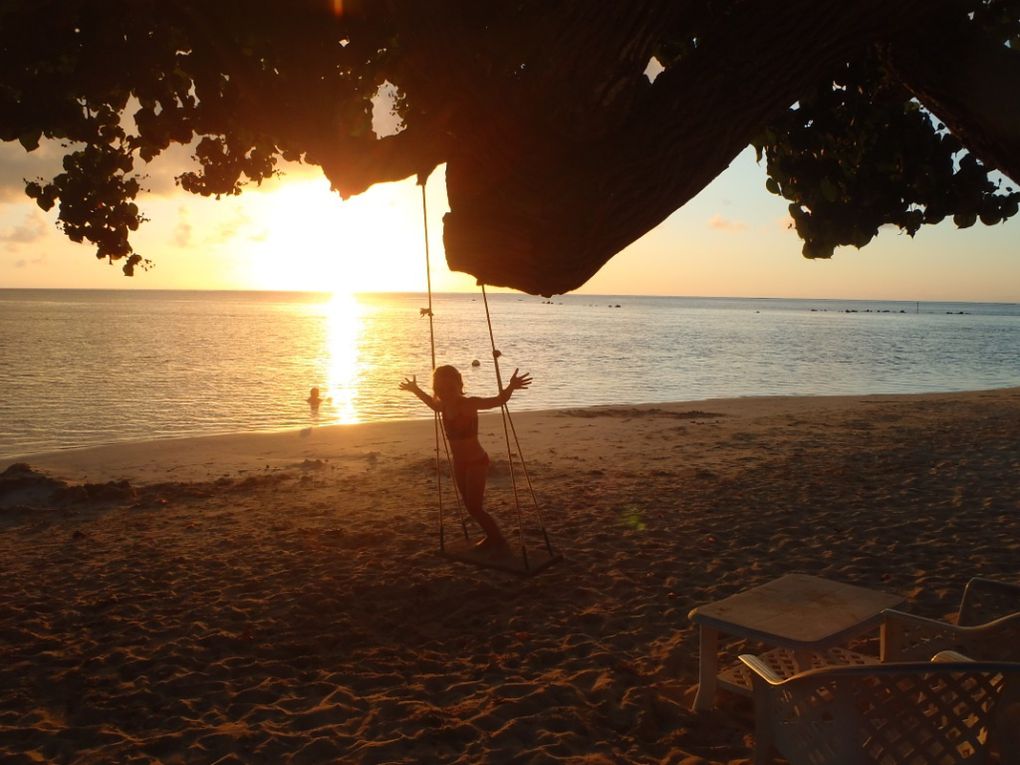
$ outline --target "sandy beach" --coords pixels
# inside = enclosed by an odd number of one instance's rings
[[[392,763],[749,763],[754,745],[750,700],[728,695],[710,712],[689,711],[697,681],[698,634],[686,617],[690,609],[794,571],[903,595],[907,610],[936,618],[954,612],[970,576],[1020,580],[1020,388],[960,394],[746,399],[513,414],[551,541],[565,560],[529,579],[448,562],[439,556],[432,420],[127,444],[41,455],[0,463],[0,755],[3,762]],[[493,460],[488,506],[512,535],[513,501],[500,418],[482,415],[481,437]],[[730,657],[758,647],[737,640],[724,647]]]

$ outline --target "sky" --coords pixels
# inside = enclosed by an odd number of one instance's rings
[[[196,197],[178,189],[171,178],[189,164],[182,147],[147,168],[146,192],[138,201],[149,220],[132,238],[135,249],[156,267],[126,278],[118,265],[96,260],[91,246],[71,244],[55,226],[55,210],[44,214],[23,193],[23,178],[49,177],[59,170],[59,147],[45,146],[29,155],[16,143],[0,145],[0,288],[208,289],[421,292],[426,284],[421,195],[413,180],[377,185],[361,196],[342,202],[316,167],[285,165],[282,177],[223,200]],[[765,171],[748,148],[707,188],[655,229],[617,255],[577,292],[610,295],[657,295],[1020,302],[1020,220],[957,231],[951,222],[923,228],[913,239],[890,227],[863,249],[840,248],[831,260],[807,260],[800,255],[801,242],[789,225],[785,200],[765,190]],[[477,290],[473,277],[447,270],[442,245],[442,215],[448,210],[442,167],[431,178],[427,188],[433,289],[440,292]]]

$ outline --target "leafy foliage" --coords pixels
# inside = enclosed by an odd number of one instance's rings
[[[371,130],[371,98],[377,87],[373,69],[386,53],[371,29],[333,17],[321,3],[294,3],[262,2],[161,2],[157,0],[68,0],[41,2],[14,0],[0,4],[0,65],[0,141],[19,140],[28,152],[37,148],[42,138],[60,140],[67,151],[63,172],[50,181],[38,179],[26,182],[26,192],[45,210],[60,202],[59,223],[72,241],[94,243],[98,258],[127,259],[124,269],[129,276],[142,258],[133,252],[127,236],[144,220],[134,202],[141,188],[135,162],[150,162],[173,143],[192,145],[197,168],[176,179],[185,191],[214,196],[238,194],[247,182],[260,182],[274,174],[278,158],[294,160],[313,156],[320,146],[341,136],[367,137]]]
[[[959,228],[969,227],[979,219],[989,226],[1017,214],[1020,192],[1002,186],[1001,181],[990,177],[988,169],[898,85],[888,79],[876,57],[844,67],[835,81],[821,83],[816,92],[790,109],[782,119],[767,128],[755,144],[760,158],[767,155],[768,189],[790,200],[789,211],[803,244],[803,254],[810,258],[828,258],[839,245],[866,246],[883,225],[895,225],[912,237],[922,225],[938,223],[950,215]]]
[[[589,103],[564,84],[579,77],[599,78],[592,103],[605,101],[621,82],[556,43],[543,21],[551,17],[584,25],[595,8],[584,2],[533,0],[491,3],[346,0],[0,0],[0,137],[34,151],[43,139],[60,141],[67,151],[62,174],[26,182],[27,193],[46,211],[59,203],[59,223],[71,240],[94,244],[98,258],[123,261],[126,274],[145,262],[128,241],[143,219],[137,204],[141,167],[175,144],[190,146],[196,167],[176,178],[183,190],[209,196],[233,195],[276,174],[280,159],[323,165],[337,189],[348,195],[409,168],[426,175],[454,142],[466,139],[449,131],[449,114],[457,113],[464,127],[478,110],[492,136],[511,134],[527,119],[532,129],[568,124],[577,132],[600,130]],[[1005,187],[889,75],[876,49],[868,46],[837,70],[818,73],[818,86],[778,119],[762,127],[754,144],[767,163],[769,190],[786,197],[807,257],[828,257],[839,245],[865,246],[882,225],[895,225],[912,236],[923,225],[952,216],[957,225],[992,224],[1016,215],[1020,194]],[[648,0],[634,6],[647,15],[641,33],[656,35],[648,47],[669,70],[697,57],[699,46],[719,28],[738,23],[747,5],[743,0],[692,2]],[[960,0],[952,22],[977,25],[1000,44],[1020,45],[1018,0]],[[396,106],[407,130],[395,141],[379,140],[372,131],[373,96],[388,82],[399,89]],[[619,39],[621,26],[605,23],[610,13],[599,6],[604,28],[592,24],[593,40]],[[554,71],[560,62],[569,76],[544,82],[538,73]],[[660,91],[645,84],[634,102]]]

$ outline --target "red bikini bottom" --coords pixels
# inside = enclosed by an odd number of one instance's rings
[[[466,460],[459,461],[463,467],[486,466],[490,465],[491,463],[488,453],[482,452],[482,454],[476,457]]]

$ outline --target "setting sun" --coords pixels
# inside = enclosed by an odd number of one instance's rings
[[[330,189],[327,179],[298,174],[293,178],[288,174],[263,190],[247,193],[241,199],[243,225],[234,230],[227,245],[243,264],[245,281],[251,289],[320,291],[338,293],[422,291],[426,286],[421,190],[412,180],[378,185],[346,201]],[[444,178],[440,172],[428,184],[429,233],[432,255],[433,287],[439,291],[474,289],[474,278],[449,271],[442,254],[441,218],[447,207]]]
[[[253,221],[249,235],[235,244],[247,249],[253,286],[261,289],[292,290],[310,289],[334,292],[396,291],[420,289],[423,281],[423,248],[421,214],[403,189],[394,184],[372,190],[352,200],[342,200],[329,189],[328,182],[322,179],[287,182],[269,193],[256,194],[247,207]]]

